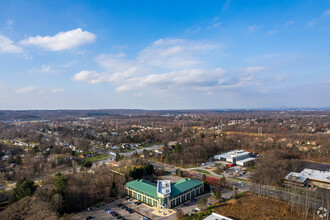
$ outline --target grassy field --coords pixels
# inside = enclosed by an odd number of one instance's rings
[[[232,216],[239,219],[243,220],[252,219],[256,220],[271,219],[281,219],[285,220],[287,219],[294,220],[294,219],[298,220],[303,219],[302,209],[298,209],[296,208],[291,211],[290,204],[284,201],[279,200],[268,197],[259,197],[254,195],[248,194],[248,195],[236,200],[231,200],[220,206],[214,209],[216,212],[226,216]],[[306,219],[312,219],[312,216],[308,216],[310,217]]]
[[[207,216],[214,212],[221,214],[221,215],[231,217],[242,220],[265,220],[263,219],[299,220],[304,219],[302,207],[295,207],[291,210],[290,204],[287,202],[268,197],[261,197],[250,194],[243,194],[240,198],[236,199],[232,199],[213,206],[208,207],[206,210],[193,215],[184,217],[184,220],[199,220],[203,219]],[[307,219],[313,219],[312,213],[308,213]]]
[[[106,155],[107,154],[101,154],[99,155],[98,155],[94,157],[90,157],[85,159],[87,161],[88,161],[92,162],[101,160],[106,159],[110,156]]]
[[[210,173],[209,172],[204,170],[196,169],[197,170],[193,170],[204,174],[206,174],[210,175]]]

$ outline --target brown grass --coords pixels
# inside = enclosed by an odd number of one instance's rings
[[[241,220],[262,220],[266,219],[273,220],[301,220],[305,219],[302,213],[303,209],[302,207],[294,207],[291,212],[290,204],[284,201],[279,200],[268,197],[260,197],[253,195],[249,194],[245,196],[236,200],[230,200],[222,206],[215,208],[216,212],[222,215],[227,216],[231,216],[237,218]],[[312,219],[312,215],[310,214],[306,219]]]

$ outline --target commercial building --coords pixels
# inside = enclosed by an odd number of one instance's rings
[[[203,219],[204,220],[234,220],[231,218],[229,218],[213,212],[212,214]]]
[[[251,157],[251,153],[243,150],[235,150],[220,154],[219,155],[215,155],[214,158],[216,160],[222,160],[227,162],[231,164],[235,164],[241,166],[245,166],[250,165],[248,164],[252,162],[256,159],[253,157]]]
[[[200,181],[192,179],[187,179],[185,178],[173,183],[168,180],[160,180],[156,183],[151,182],[146,180],[140,179],[132,181],[126,183],[125,188],[125,194],[131,197],[149,205],[161,209],[168,208],[172,208],[193,198],[203,193],[204,191],[204,184]]]
[[[304,186],[311,187],[316,187],[328,189],[330,190],[330,171],[323,171],[305,168],[304,170],[299,173],[295,172],[291,172],[283,179],[285,179],[285,183],[286,185],[295,186],[306,187]]]

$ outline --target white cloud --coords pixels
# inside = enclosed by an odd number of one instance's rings
[[[223,6],[222,9],[224,11],[228,10],[229,6],[230,6],[231,0],[227,0]]]
[[[324,15],[330,15],[330,9],[326,11],[325,10]]]
[[[0,35],[0,53],[19,53],[23,52],[22,48],[19,47],[14,44],[13,41],[6,37],[7,36]]]
[[[203,87],[207,87],[214,84],[218,80],[225,74],[224,70],[220,68],[219,68],[209,70],[205,69],[187,69],[158,74],[151,74],[146,76],[140,77],[130,78],[122,85],[117,88],[116,91],[119,92],[130,90],[136,88],[143,88],[149,86],[153,86],[155,85],[164,89],[167,89],[175,87],[177,89],[191,89]]]
[[[63,88],[56,88],[52,89],[47,90],[51,93],[60,93],[65,91],[65,89]]]
[[[264,66],[255,66],[253,67],[248,67],[244,69],[244,72],[247,73],[255,73],[260,72],[266,69],[265,68]]]
[[[221,22],[218,22],[214,23],[207,27],[207,29],[217,28],[221,26],[223,24]]]
[[[317,19],[314,19],[306,23],[307,28],[308,27],[311,27],[315,25],[317,23]]]
[[[277,33],[277,31],[275,30],[271,30],[266,33],[267,36],[271,36]]]
[[[14,21],[10,19],[7,19],[6,23],[7,27],[6,28],[8,29],[12,29],[12,27],[14,23]]]
[[[271,80],[266,74],[256,74],[268,70],[263,66],[254,66],[238,69],[238,72],[232,75],[226,74],[226,71],[220,68],[207,69],[202,56],[207,55],[208,59],[211,51],[222,48],[222,45],[198,41],[191,41],[183,39],[160,39],[151,43],[150,45],[138,52],[135,59],[128,59],[124,53],[114,54],[101,54],[94,59],[104,70],[103,72],[84,70],[77,73],[71,78],[74,81],[94,84],[99,83],[108,83],[116,85],[115,92],[132,91],[146,93],[145,89],[151,89],[157,92],[165,92],[172,91],[178,95],[182,91],[188,91],[203,92],[207,94],[212,94],[224,90],[239,88],[251,88],[255,87],[262,88]]]
[[[60,68],[67,68],[77,63],[77,60],[72,60],[74,61],[70,61],[66,63],[59,65]]]
[[[36,86],[25,86],[27,87],[23,87],[16,90],[16,93],[26,93],[35,91],[39,88]]]
[[[152,66],[167,68],[184,68],[196,66],[196,65],[201,63],[201,57],[203,53],[208,52],[212,50],[218,49],[222,47],[222,45],[217,44],[194,41],[190,41],[182,39],[159,39],[151,44],[151,45],[140,51],[138,59],[139,62]]]
[[[292,20],[288,21],[287,21],[285,25],[288,26],[295,24],[294,23],[294,21]]]
[[[54,74],[58,73],[58,70],[55,70],[50,67],[52,66],[43,65],[40,71],[42,73],[50,73]]]
[[[254,32],[258,30],[263,26],[261,25],[253,25],[248,27],[248,32]]]
[[[19,42],[23,45],[28,46],[35,46],[43,48],[47,50],[56,51],[66,50],[76,48],[84,44],[94,42],[96,38],[96,35],[87,31],[84,31],[80,28],[78,28],[73,30],[65,32],[60,32],[57,34],[53,36],[41,36],[29,37],[26,39]]]

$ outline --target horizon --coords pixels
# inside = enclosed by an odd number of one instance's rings
[[[200,2],[182,1],[155,2],[151,1],[123,1],[119,2],[97,1],[70,2],[50,1],[33,1],[25,2],[12,0],[0,2],[0,88],[1,110],[84,110],[119,109],[150,110],[193,110],[256,109],[329,109],[330,105],[330,42],[330,1],[249,1],[239,2],[234,0],[210,1],[206,4]]]

